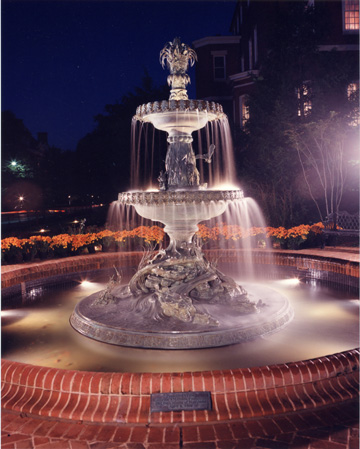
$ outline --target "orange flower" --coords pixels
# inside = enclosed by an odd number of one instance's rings
[[[72,238],[70,235],[66,234],[61,234],[52,237],[52,241],[50,245],[51,248],[53,248],[57,246],[65,248],[67,248],[70,244],[71,246]]]
[[[1,242],[1,249],[4,250],[9,250],[11,247],[12,246],[19,248],[23,247],[22,246],[21,240],[15,237],[8,237],[10,238],[3,239]]]

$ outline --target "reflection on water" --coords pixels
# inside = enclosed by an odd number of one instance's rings
[[[5,359],[51,367],[92,371],[165,372],[228,369],[266,365],[307,359],[327,355],[357,347],[359,342],[359,301],[354,295],[312,284],[305,284],[297,282],[267,281],[266,285],[288,297],[295,311],[294,320],[284,329],[270,336],[264,337],[252,342],[220,348],[188,350],[147,350],[112,346],[83,337],[70,327],[69,318],[77,302],[89,295],[104,288],[104,284],[93,282],[86,282],[74,287],[57,290],[44,291],[40,288],[31,291],[26,305],[21,308],[2,311],[2,354]]]

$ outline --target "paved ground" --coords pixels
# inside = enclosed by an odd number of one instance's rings
[[[110,424],[100,424],[51,420],[44,418],[25,416],[7,412],[2,412],[2,449],[200,449],[253,449],[257,448],[272,449],[359,449],[358,400],[352,400],[337,406],[327,407],[321,409],[257,419],[233,421],[217,424],[207,423],[200,425],[153,426],[147,427]]]

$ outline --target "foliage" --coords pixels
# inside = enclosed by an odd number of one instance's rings
[[[324,34],[325,24],[329,23],[326,18],[328,13],[325,2],[313,8],[307,6],[305,2],[287,2],[286,7],[280,9],[270,38],[268,55],[261,67],[259,77],[254,80],[255,88],[249,97],[250,119],[245,130],[237,130],[235,142],[239,156],[239,173],[243,181],[245,190],[259,202],[268,222],[275,226],[290,226],[301,221],[312,221],[318,218],[317,209],[311,198],[304,180],[303,168],[298,156],[299,145],[312,147],[310,131],[317,133],[326,121],[330,120],[333,111],[343,119],[353,120],[358,104],[355,97],[349,100],[347,96],[347,85],[358,78],[358,57],[350,58],[348,52],[319,51],[318,47]],[[298,98],[297,89],[302,89],[307,83],[307,98],[312,104],[311,114],[306,115]],[[312,184],[319,183],[312,173],[308,181]],[[305,141],[295,143],[295,133],[298,138],[307,136]],[[347,142],[347,136],[339,135],[343,142]],[[348,188],[344,183],[343,188],[348,193]],[[344,167],[347,162],[346,158],[342,160]]]
[[[293,143],[297,151],[306,184],[312,199],[316,205],[321,220],[333,213],[339,211],[342,200],[347,179],[347,174],[349,167],[348,163],[354,150],[354,143],[355,139],[351,139],[354,134],[354,127],[350,125],[348,117],[339,114],[332,111],[327,118],[309,122],[292,128],[289,132]]]
[[[133,91],[124,96],[121,101],[114,104],[105,105],[105,113],[99,114],[95,117],[96,126],[94,130],[79,141],[76,151],[76,192],[83,196],[89,188],[89,179],[91,179],[91,188],[94,194],[100,196],[103,202],[113,200],[118,192],[127,189],[130,184],[131,144],[131,117],[135,114],[137,106],[157,99],[161,100],[169,96],[168,86],[156,87],[150,76],[145,72],[141,87],[136,87]]]
[[[131,230],[116,231],[104,230],[96,233],[76,234],[62,234],[51,237],[45,236],[32,236],[28,239],[20,239],[13,237],[2,239],[1,246],[2,260],[9,264],[20,263],[24,261],[30,261],[36,258],[45,259],[57,257],[73,256],[82,253],[93,253],[96,249],[106,251],[138,250],[148,247],[161,244],[164,240],[165,234],[163,228],[156,226],[140,226]],[[217,247],[222,247],[244,239],[255,239],[254,246],[259,247],[258,243],[270,239],[273,244],[280,243],[296,249],[307,241],[311,241],[315,245],[319,244],[315,237],[320,236],[324,227],[322,223],[317,223],[313,225],[302,225],[286,229],[282,227],[252,227],[247,229],[237,225],[227,225],[223,223],[210,228],[202,224],[198,225],[197,237],[203,244],[211,242]]]
[[[55,147],[38,142],[31,134],[22,121],[15,116],[11,111],[3,111],[2,116],[2,196],[3,209],[12,210],[17,208],[30,209],[39,209],[43,206],[47,207],[58,206],[64,203],[67,193],[72,190],[72,181],[75,176],[74,153],[70,151],[63,151]],[[19,201],[20,196],[24,199]]]

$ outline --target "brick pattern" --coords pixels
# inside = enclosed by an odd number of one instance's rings
[[[11,412],[2,412],[2,449],[151,449],[253,449],[257,448],[282,449],[357,449],[359,444],[358,401],[354,400],[312,411],[305,410],[284,415],[227,421],[223,423],[209,423],[182,425],[169,424],[142,426],[125,425],[121,423],[107,424],[65,421],[37,417]]]
[[[359,437],[357,411],[359,367],[359,350],[351,350],[346,352],[308,361],[249,369],[192,373],[135,374],[127,373],[94,373],[60,370],[2,360],[2,398],[3,416],[2,449],[46,448],[77,449],[119,448],[128,449],[191,449],[264,448],[349,449],[358,448]],[[2,267],[2,287],[9,287],[20,283],[55,275],[110,267],[114,264],[138,265],[141,253],[111,253],[77,257],[34,264]],[[163,412],[150,414],[150,394],[160,392],[194,391],[211,391],[214,410],[209,411]],[[359,263],[319,257],[315,260],[299,253],[289,258],[289,252],[275,252],[275,263],[330,271],[359,278]],[[255,257],[258,263],[270,263],[269,253],[257,250]],[[225,256],[231,261],[239,256],[229,250]]]
[[[146,424],[220,422],[229,420],[259,417],[313,409],[342,402],[357,397],[359,374],[359,350],[351,350],[346,352],[307,361],[248,369],[186,373],[141,374],[137,373],[99,373],[75,371],[29,365],[6,360],[2,360],[2,403],[3,409],[29,414],[63,419],[105,423]],[[211,391],[213,409],[209,411],[190,411],[166,413],[162,412],[150,413],[150,393],[181,392],[186,391]]]

